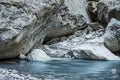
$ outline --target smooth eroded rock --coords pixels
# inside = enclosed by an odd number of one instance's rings
[[[120,50],[120,21],[117,20],[113,18],[108,25],[106,31],[104,43],[105,43],[105,46],[113,52],[119,52]]]
[[[33,50],[27,57],[28,60],[39,61],[47,61],[52,59],[42,50],[40,49],[33,49]]]
[[[19,55],[20,54],[24,54],[28,53],[30,49],[38,43],[40,44],[42,43],[44,38],[46,35],[48,27],[50,21],[49,20],[54,18],[55,16],[55,14],[57,14],[61,5],[62,3],[63,5],[63,0],[28,0],[0,0],[0,59],[11,58],[13,58]]]
[[[59,42],[60,43],[55,43],[50,45],[46,45],[42,48],[46,53],[52,57],[67,58],[83,59],[101,60],[120,60],[120,57],[117,56],[113,54],[110,50],[105,47],[103,43],[104,43],[104,35],[103,37],[104,31],[101,30],[101,31],[92,32],[88,34],[85,35],[85,32],[82,38],[82,36],[77,37],[69,38],[65,41]]]

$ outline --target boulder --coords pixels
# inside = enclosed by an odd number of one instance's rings
[[[96,44],[96,42],[95,42],[91,44],[90,43],[84,44],[81,45],[75,48],[73,48],[73,55],[74,53],[75,55],[74,51],[77,51],[78,52],[76,57],[76,54],[75,56],[75,58],[81,59],[79,58],[86,59],[99,60],[120,60],[120,57],[119,57],[115,55],[110,51],[109,52],[109,48],[108,50],[103,44]]]
[[[45,36],[46,36],[47,30],[49,26],[48,26],[51,19],[55,18],[55,14],[57,14],[61,5],[64,3],[63,0],[28,0],[0,0],[0,59],[13,58],[19,56],[20,54],[24,54],[28,53],[30,49],[38,43],[40,44],[42,43]]]
[[[119,52],[120,50],[120,21],[117,20],[113,18],[108,25],[106,30],[104,43],[106,47],[112,51],[113,52]]]
[[[99,33],[93,32],[85,35],[85,32],[83,37],[79,36],[81,37],[78,37],[70,38],[69,40],[69,38],[65,41],[60,42],[48,45],[44,45],[44,47],[42,48],[46,53],[52,57],[67,58],[83,59],[101,60],[120,60],[120,57],[117,56],[112,53],[109,49],[104,46],[104,35],[103,37],[104,31],[100,30],[101,31],[96,31]],[[89,36],[89,39],[88,39],[85,37]]]
[[[52,59],[42,50],[40,49],[33,49],[33,50],[27,57],[28,60],[39,61],[47,61]]]

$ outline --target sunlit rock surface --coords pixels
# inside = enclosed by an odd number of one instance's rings
[[[80,52],[79,53],[78,58],[76,55],[76,58],[90,59],[101,60],[120,60],[120,58],[117,56],[116,56],[108,49],[102,44],[98,44],[98,45],[94,42],[90,44],[89,43],[87,44],[83,44],[74,48],[73,49],[73,53],[74,55],[74,51]]]
[[[47,61],[52,59],[43,51],[44,50],[39,49],[34,49],[27,57],[28,60],[39,61]]]
[[[113,52],[119,52],[120,50],[120,21],[117,20],[113,18],[108,25],[106,30],[105,39],[104,44],[105,42],[106,47],[112,51]]]
[[[87,3],[86,0],[65,0],[65,6],[66,4],[70,12],[71,13],[75,15],[79,15],[78,14],[82,15],[86,18],[88,23],[90,23],[90,19],[88,15],[87,7]]]
[[[48,27],[49,21],[52,17],[52,19],[56,16],[53,14],[57,14],[60,7],[63,2],[63,0],[28,0],[0,0],[0,59],[9,58],[13,58],[19,55],[20,54],[25,54],[37,43],[41,44],[46,34]]]

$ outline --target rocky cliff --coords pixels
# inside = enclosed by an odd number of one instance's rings
[[[64,3],[61,7],[58,14],[56,19],[53,19],[50,25],[48,26],[50,26],[49,30],[45,39],[45,41],[47,41],[54,38],[64,36],[70,35],[72,33],[80,29],[84,29],[86,28],[88,23],[90,23],[90,19],[87,13],[88,13],[87,10],[87,2],[84,0],[79,1],[81,0],[64,0]]]
[[[0,59],[10,58],[14,58],[15,57],[20,56],[20,58],[25,58],[26,54],[32,53],[29,55],[29,60],[31,57],[34,61],[33,55],[34,57],[36,53],[40,54],[38,48],[43,53],[45,53],[53,57],[67,57],[80,58],[89,59],[110,60],[115,60],[120,58],[112,53],[119,53],[120,49],[119,44],[120,40],[119,38],[119,34],[120,6],[119,7],[120,1],[118,0],[115,1],[111,0],[1,0],[0,3],[0,19],[1,17],[0,24]],[[38,49],[38,52],[35,52],[34,49]],[[43,42],[47,44],[50,44],[48,45],[43,45]]]
[[[0,0],[0,59],[9,58],[13,58],[21,54],[25,54],[29,52],[29,51],[35,44],[39,43],[41,44],[46,34],[48,28],[47,24],[48,25],[51,19],[53,19],[58,12],[60,7],[63,3],[63,0],[43,0],[8,0]]]

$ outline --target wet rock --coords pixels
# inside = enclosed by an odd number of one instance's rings
[[[120,50],[120,21],[117,20],[113,18],[108,25],[106,31],[104,43],[105,43],[105,46],[113,52],[119,52]]]
[[[47,0],[49,1],[43,0],[23,0],[0,0],[0,59],[11,58],[13,58],[19,55],[20,54],[24,54],[28,53],[29,50],[38,43],[40,44],[42,43],[44,38],[46,35],[48,27],[45,26],[49,25],[49,20],[54,18],[55,16],[55,14],[57,14],[61,5],[62,3],[63,5],[63,0],[56,0],[58,1],[52,0]]]

